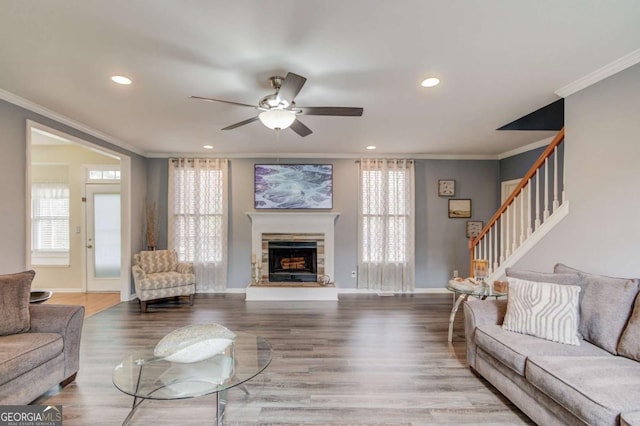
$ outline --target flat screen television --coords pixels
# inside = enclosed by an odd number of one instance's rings
[[[254,164],[254,208],[259,209],[331,209],[333,198],[333,164]]]

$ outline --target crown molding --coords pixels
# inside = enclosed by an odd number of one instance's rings
[[[90,127],[0,88],[0,99],[38,114],[136,154],[149,158],[193,157],[202,158],[275,158],[298,159],[302,158],[315,159],[344,159],[381,158],[390,159],[397,158],[421,160],[499,160],[546,145],[551,141],[552,137],[499,154],[428,154],[424,153],[390,154],[356,153],[352,154],[322,153],[223,153],[209,152],[205,153],[199,152],[188,153],[182,152],[145,152],[139,148]],[[640,49],[638,49],[638,58],[636,62],[640,62]]]
[[[564,98],[573,94],[590,86],[640,62],[640,48],[598,69],[555,91],[555,94]]]
[[[144,152],[138,148],[116,138],[81,123],[26,99],[0,88],[0,99],[30,111],[70,127],[131,152],[140,155],[144,155]]]
[[[230,159],[251,158],[261,158],[306,159],[345,159],[378,158],[388,159],[443,160],[498,160],[499,156],[494,154],[486,155],[428,154],[380,154],[362,153],[358,154],[316,153],[238,153],[212,152],[204,153],[200,152],[194,153],[175,152],[169,153],[146,152],[144,157],[151,158],[194,157],[197,158],[226,158]]]
[[[496,157],[500,160],[507,158],[526,152],[542,147],[548,146],[551,142],[555,136],[552,136],[526,145],[500,154]]]

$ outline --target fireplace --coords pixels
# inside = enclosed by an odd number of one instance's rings
[[[317,281],[317,243],[314,241],[270,241],[268,244],[268,258],[269,264],[268,269],[269,273],[268,277],[270,282],[313,282]]]
[[[315,300],[334,301],[338,300],[338,291],[334,279],[334,225],[339,213],[333,212],[248,212],[251,222],[252,240],[251,253],[255,254],[260,274],[259,282],[252,282],[246,289],[246,300],[251,301],[278,300]],[[314,258],[307,253],[301,254],[297,252],[288,256],[287,260],[273,265],[270,259],[270,244],[281,245],[286,242],[301,243],[305,245],[294,249],[305,251],[310,248],[308,243],[315,243],[315,271],[311,272],[312,268],[309,260]],[[318,285],[318,279],[330,278],[329,285]],[[277,279],[270,272],[283,273]],[[275,271],[270,270],[275,267]]]

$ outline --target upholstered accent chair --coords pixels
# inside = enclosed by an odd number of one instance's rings
[[[153,251],[143,251],[134,255],[134,265],[132,269],[137,296],[140,301],[142,313],[147,312],[147,301],[172,297],[189,296],[189,304],[193,305],[195,290],[195,277],[192,264],[178,261],[175,250],[157,250]]]

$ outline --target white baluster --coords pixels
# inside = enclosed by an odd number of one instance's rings
[[[550,185],[548,175],[548,156],[545,160],[544,165],[545,171],[544,194],[544,204],[543,221],[547,221],[546,220],[549,216],[549,189]]]
[[[512,209],[512,214],[513,218],[512,229],[513,232],[512,237],[512,253],[515,252],[515,251],[518,246],[518,242],[517,225],[518,221],[517,216],[517,208],[518,196],[516,196],[513,201],[511,205]]]
[[[536,193],[535,202],[536,206],[535,225],[535,230],[536,230],[540,227],[541,223],[540,218],[540,184],[539,186],[540,178],[540,169],[539,169],[537,170],[536,171]]]
[[[492,238],[493,227],[491,227],[485,236],[488,240],[488,270],[489,268],[488,274],[491,274],[493,271],[493,249],[494,251]]]
[[[559,205],[558,194],[558,150],[557,146],[554,150],[554,191],[553,208],[553,212],[554,212],[558,209]]]
[[[528,202],[527,209],[527,237],[531,236],[533,232],[532,227],[532,208],[531,191],[532,189],[531,178],[525,187],[528,189],[527,198]]]
[[[564,154],[563,156],[563,165],[562,182],[561,180],[562,186],[562,202],[563,204],[566,200],[565,189],[565,178],[564,173],[566,168],[564,166]],[[564,143],[565,142],[560,143],[563,145]]]
[[[510,206],[508,206],[505,212],[505,229],[506,233],[505,240],[505,259],[509,257],[510,253],[511,242],[510,235]]]
[[[482,259],[488,260],[489,257],[487,249],[487,237],[486,233],[483,237],[483,255]]]
[[[525,224],[524,220],[525,216],[524,205],[526,190],[527,189],[523,188],[520,194],[520,245],[524,243],[525,237]]]
[[[499,225],[497,221],[494,225],[493,229],[495,230],[494,235],[494,243],[495,249],[494,247],[495,252],[494,257],[494,263],[493,270],[495,271],[498,267],[499,266],[498,261],[499,257],[498,236],[498,227]]]

